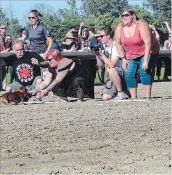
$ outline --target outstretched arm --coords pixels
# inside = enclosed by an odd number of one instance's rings
[[[13,52],[0,52],[0,58],[5,59],[5,58],[9,58],[10,56],[14,56],[16,54]]]
[[[164,22],[167,28],[169,33],[171,33],[171,30],[167,21]]]
[[[58,72],[56,77],[46,89],[48,92],[52,90],[58,83],[62,82],[62,81],[66,76],[67,75],[69,70],[68,69],[61,72]]]

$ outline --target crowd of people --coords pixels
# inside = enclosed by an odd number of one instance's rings
[[[145,98],[150,99],[153,80],[155,72],[155,66],[157,63],[157,71],[156,73],[159,79],[162,61],[166,64],[164,78],[167,80],[171,73],[169,65],[170,59],[163,57],[157,60],[160,48],[160,37],[154,26],[148,24],[144,19],[139,19],[132,9],[125,9],[121,15],[122,22],[117,26],[115,30],[110,27],[105,26],[95,33],[85,22],[81,22],[79,28],[72,27],[66,34],[61,45],[54,41],[52,36],[46,25],[39,19],[43,16],[36,10],[31,10],[28,17],[30,24],[25,28],[20,29],[19,34],[19,38],[13,42],[11,35],[7,35],[7,28],[5,24],[0,24],[0,47],[1,77],[1,88],[7,92],[16,91],[18,88],[25,87],[30,94],[39,98],[47,95],[51,91],[56,95],[61,97],[67,101],[67,97],[77,97],[81,102],[85,96],[94,98],[93,84],[96,77],[96,72],[100,70],[102,77],[103,88],[102,95],[103,100],[122,100],[127,98],[136,99],[137,95],[138,73],[144,88]],[[77,52],[92,52],[96,55],[96,59],[90,63],[76,61],[63,56],[62,52]],[[167,22],[165,23],[169,32],[169,38],[164,44],[164,49],[171,49],[171,30]],[[6,78],[7,72],[10,72],[10,83],[6,85]]]

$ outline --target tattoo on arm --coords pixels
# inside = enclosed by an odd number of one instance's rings
[[[44,89],[49,85],[44,82],[42,82],[39,87],[35,89],[36,92],[40,92],[39,91]]]
[[[59,83],[62,82],[62,81],[66,76],[67,75],[69,70],[68,69],[61,72],[58,72],[56,77],[55,80],[53,80],[51,84],[47,87],[47,90],[50,91]]]
[[[46,61],[42,61],[44,62],[39,62],[39,66],[45,68],[49,67],[48,66],[48,62]]]
[[[58,83],[58,82],[55,78],[47,88],[47,91],[51,91]]]

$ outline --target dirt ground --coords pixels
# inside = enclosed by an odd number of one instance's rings
[[[134,173],[141,174],[151,174],[155,173],[166,174],[170,174],[171,166],[171,127],[170,123],[171,115],[171,82],[153,83],[153,99],[149,101],[144,101],[104,102],[100,100],[101,87],[95,87],[96,95],[96,99],[83,102],[61,102],[54,104],[44,104],[14,105],[6,106],[2,103],[0,112],[1,116],[0,128],[1,138],[1,174],[75,174],[79,173],[88,174],[130,174]],[[139,85],[139,96],[142,96],[144,90]]]

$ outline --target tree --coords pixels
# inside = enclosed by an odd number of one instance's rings
[[[47,16],[48,14],[48,16],[52,13],[53,9],[53,7],[52,6],[41,3],[36,4],[34,5],[34,9],[37,9],[43,16]]]
[[[117,28],[116,27],[120,22],[120,18],[113,18],[115,17],[111,15],[113,14],[107,13],[104,14],[94,18],[95,28],[96,31],[101,29],[102,27],[109,26],[113,29]]]
[[[1,23],[6,25],[7,27],[7,34],[13,35],[12,36],[14,40],[19,37],[17,36],[19,35],[18,32],[21,27],[17,18],[12,18],[11,16],[11,19],[7,18],[5,13],[4,13],[2,9],[0,9],[0,19]]]
[[[46,13],[47,9],[45,12],[44,10],[46,9],[42,8],[40,10],[40,6],[39,9],[37,8],[44,16],[43,16],[42,20],[47,26],[50,30],[55,40],[62,41],[67,31],[73,26],[78,26],[79,28],[79,25],[83,18],[79,15],[78,10],[76,6],[76,0],[68,0],[67,3],[69,7],[67,8],[62,9],[58,9],[56,12],[52,13],[53,12]],[[43,3],[42,6],[43,7],[44,7]],[[38,5],[34,6],[37,7]]]
[[[128,7],[128,1],[126,0],[82,0],[82,8],[86,16],[97,16],[102,15],[108,12],[109,13],[113,15],[114,16],[118,17],[120,15],[124,8]]]
[[[157,18],[158,18],[163,22],[164,20],[168,20],[166,21],[171,22],[171,0],[147,0],[147,2],[150,6],[152,8],[153,12],[156,17]]]

